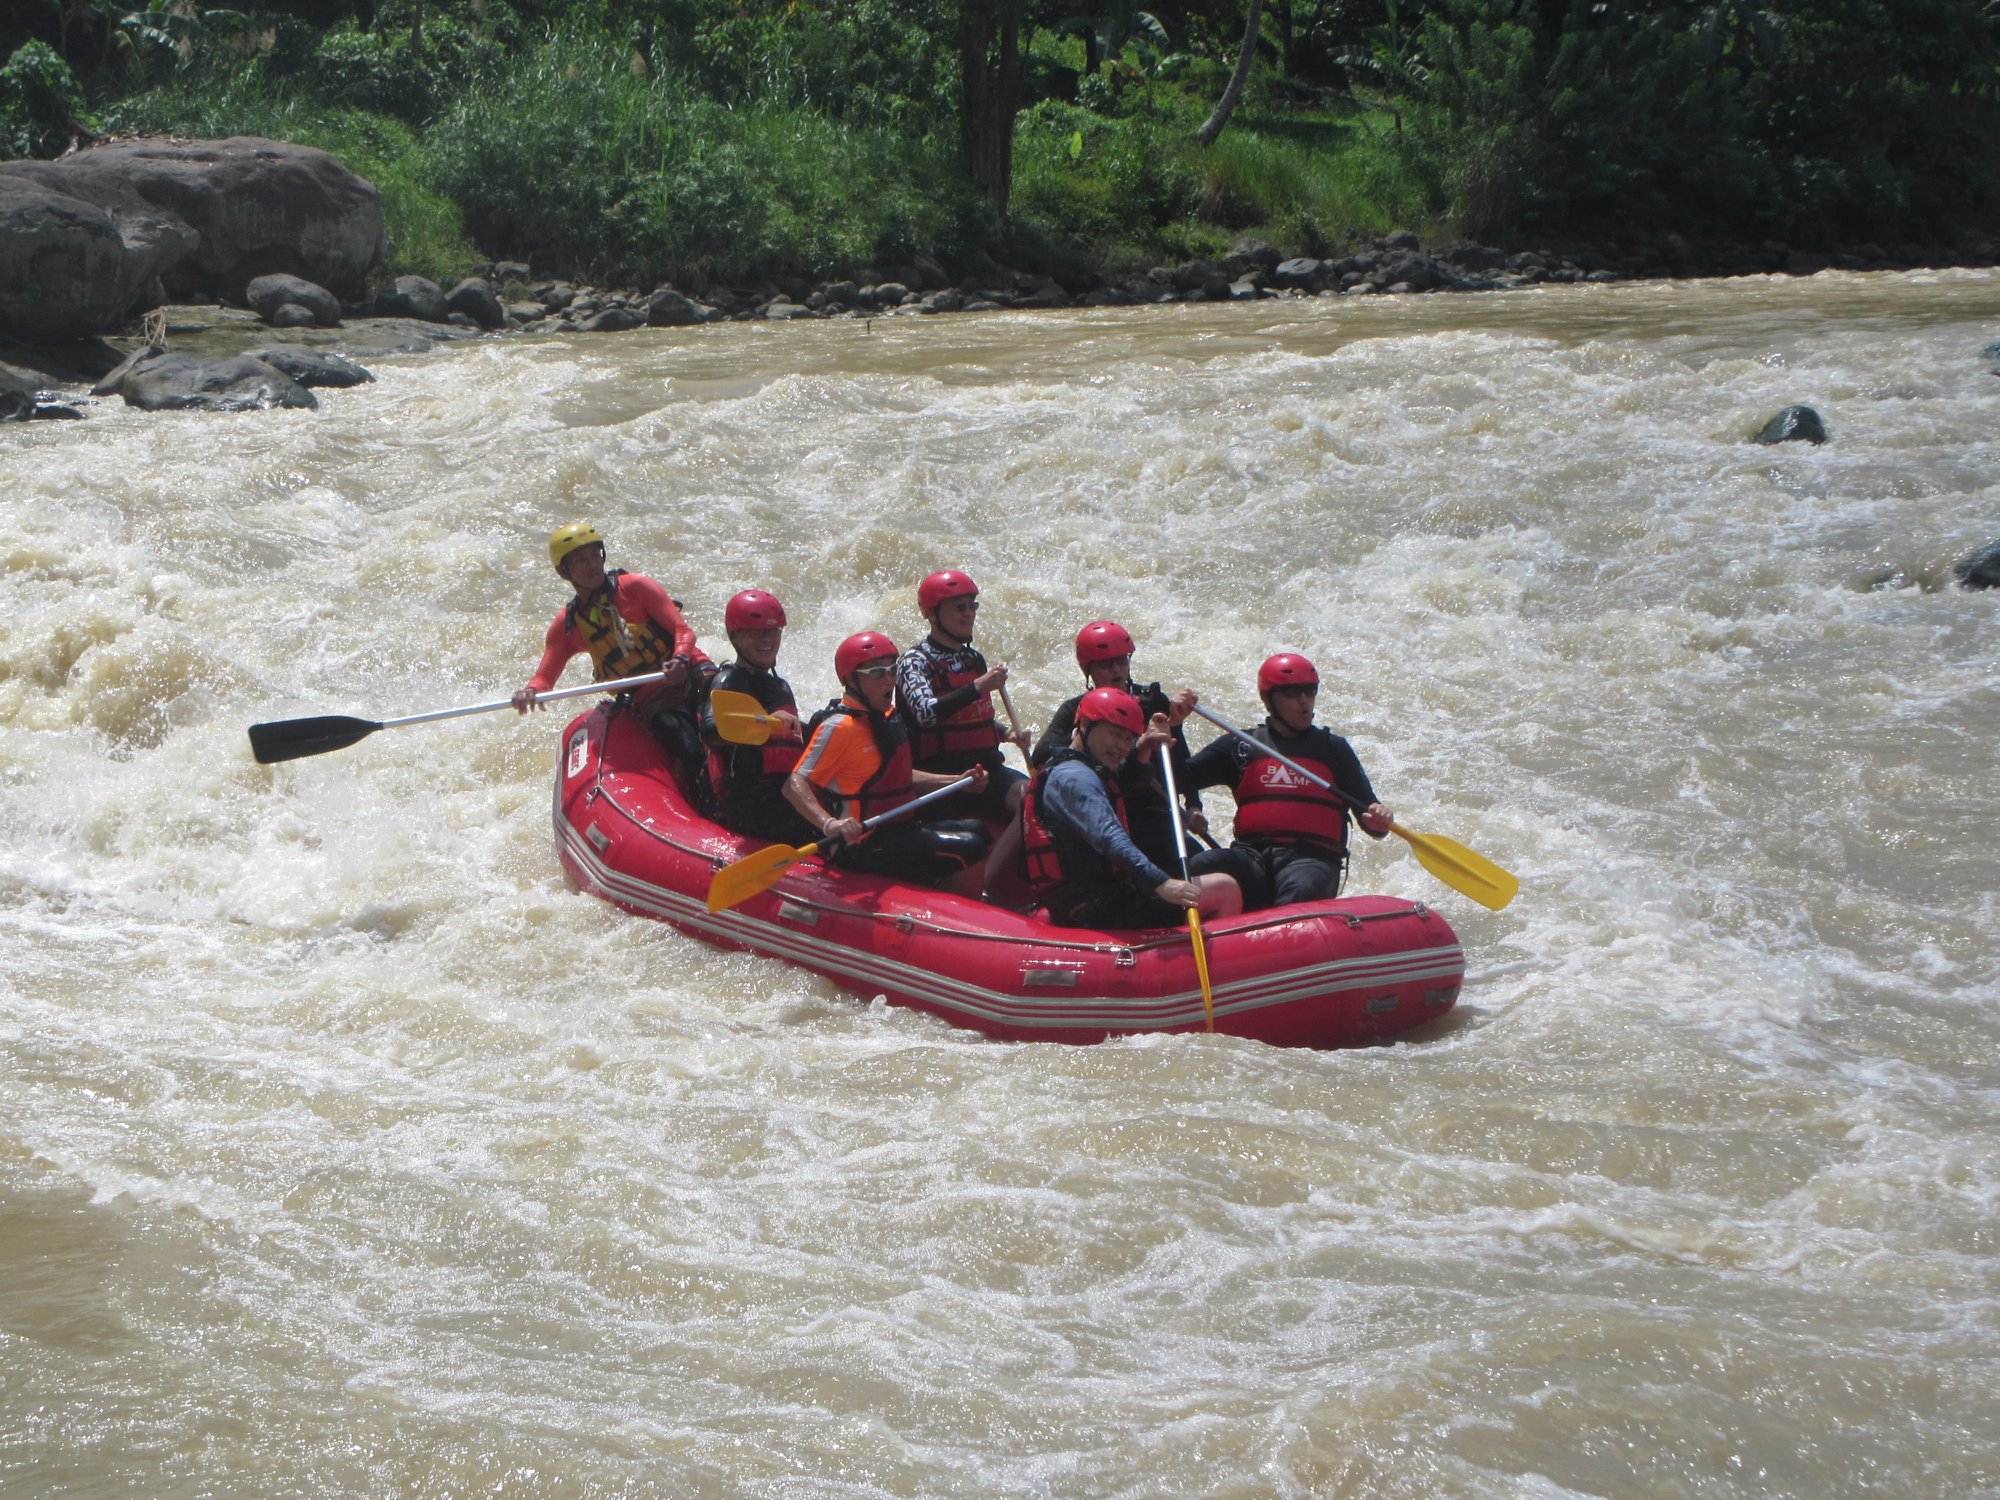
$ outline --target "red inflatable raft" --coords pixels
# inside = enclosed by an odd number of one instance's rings
[[[553,818],[561,862],[581,888],[635,914],[657,918],[715,945],[767,954],[815,972],[854,993],[917,1008],[1000,1039],[1092,1043],[1116,1034],[1205,1030],[1204,1010],[1188,934],[1181,928],[1117,932],[1055,927],[1045,920],[930,889],[802,862],[772,888],[729,911],[710,915],[704,902],[712,872],[759,848],[690,811],[651,736],[632,715],[602,706],[569,725],[557,768]],[[1453,1006],[1463,978],[1463,952],[1446,920],[1420,903],[1362,895],[1206,922],[1216,1030],[1280,1046],[1332,1047],[1382,1039],[1438,1018]]]

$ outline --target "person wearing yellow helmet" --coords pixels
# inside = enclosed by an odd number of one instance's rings
[[[606,567],[604,538],[591,524],[576,521],[557,529],[549,539],[549,556],[557,572],[571,585],[575,594],[547,629],[542,657],[528,683],[513,695],[512,704],[523,714],[537,707],[539,695],[552,689],[567,663],[577,655],[589,654],[597,682],[661,671],[663,680],[631,692],[629,706],[642,715],[670,757],[682,788],[699,811],[708,811],[713,800],[696,718],[715,669],[666,588],[647,576]]]

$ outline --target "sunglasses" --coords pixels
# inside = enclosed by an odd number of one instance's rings
[[[1271,690],[1277,694],[1312,697],[1317,697],[1319,689],[1318,684],[1284,684],[1276,686]]]
[[[878,680],[891,676],[895,670],[894,664],[879,664],[868,666],[864,666],[856,668],[853,675],[857,678],[871,681]]]
[[[971,612],[976,612],[980,607],[978,599],[966,597],[957,597],[944,601],[940,608],[958,607]]]

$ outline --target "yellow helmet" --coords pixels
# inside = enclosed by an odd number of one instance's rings
[[[602,536],[588,523],[579,522],[566,525],[555,531],[549,539],[549,551],[552,563],[560,571],[563,562],[570,553],[583,547],[604,542]]]

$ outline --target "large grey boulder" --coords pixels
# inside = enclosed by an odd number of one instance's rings
[[[160,353],[133,363],[124,373],[117,391],[128,404],[148,411],[194,409],[214,411],[239,411],[274,407],[314,409],[318,403],[311,393],[270,364],[248,354],[225,360],[206,360],[197,356]]]
[[[13,175],[114,212],[149,211],[192,228],[200,239],[193,253],[166,273],[168,291],[205,289],[237,294],[257,275],[285,271],[341,293],[358,295],[367,274],[387,252],[376,189],[318,149],[251,137],[209,142],[135,141],[90,149],[56,162],[0,163],[0,176]]]
[[[284,272],[345,295],[360,295],[367,274],[387,250],[377,190],[326,153],[312,148],[245,137],[213,142],[131,141],[78,152],[59,161],[0,162],[0,326],[35,341],[81,337],[113,326],[134,309],[164,301],[168,295],[204,291],[236,299],[258,276]]]
[[[165,301],[161,273],[193,252],[199,235],[186,225],[139,206],[113,210],[44,186],[19,168],[52,168],[56,163],[0,163],[0,328],[30,342],[69,340],[113,327],[130,313]]]

